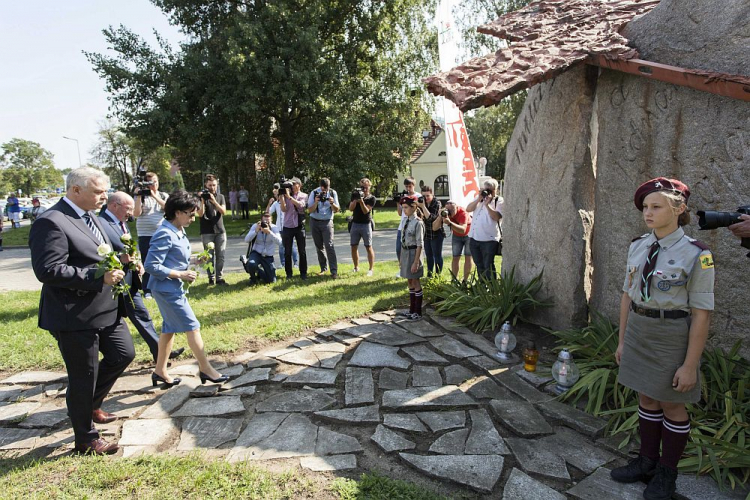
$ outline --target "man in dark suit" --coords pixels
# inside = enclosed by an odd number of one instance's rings
[[[136,328],[143,339],[147,344],[156,363],[158,352],[158,336],[149,313],[143,301],[139,288],[139,279],[144,269],[141,264],[139,273],[127,272],[124,280],[130,287],[132,302],[130,298],[125,297],[124,303],[127,316]],[[99,214],[104,229],[111,242],[114,251],[124,253],[125,247],[121,240],[122,234],[131,234],[127,225],[128,219],[133,216],[134,201],[131,196],[123,192],[114,192],[109,198],[106,207],[101,210]],[[186,349],[184,347],[171,351],[168,359],[175,359]]]
[[[68,174],[66,181],[67,192],[65,197],[39,217],[31,229],[29,237],[33,270],[38,280],[43,284],[39,310],[39,327],[49,331],[56,339],[68,372],[67,406],[75,436],[75,450],[80,453],[95,454],[111,454],[117,452],[118,446],[101,439],[94,424],[112,421],[117,417],[101,410],[101,404],[116,381],[135,356],[132,338],[122,318],[118,302],[122,300],[113,298],[112,285],[119,283],[126,274],[120,270],[109,271],[97,278],[97,264],[103,259],[96,251],[102,245],[111,243],[104,230],[92,212],[104,203],[110,180],[102,171],[83,166]],[[99,362],[99,352],[104,356]]]

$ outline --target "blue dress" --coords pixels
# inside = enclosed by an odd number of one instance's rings
[[[181,280],[169,278],[170,270],[181,271],[187,270],[190,262],[191,245],[183,229],[178,229],[165,219],[152,236],[146,261],[144,265],[150,276],[149,287],[163,317],[162,333],[174,333],[200,330],[200,324],[188,302]]]

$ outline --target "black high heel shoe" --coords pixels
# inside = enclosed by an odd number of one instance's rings
[[[205,384],[207,380],[213,383],[223,383],[229,380],[229,376],[227,375],[221,375],[215,379],[213,379],[204,373],[203,372],[199,372],[199,376],[201,381],[201,384]]]
[[[168,382],[162,377],[155,373],[152,373],[151,378],[153,387],[156,387],[160,383],[165,384],[166,388],[170,388],[181,383],[181,378],[177,377],[173,378],[172,383]]]

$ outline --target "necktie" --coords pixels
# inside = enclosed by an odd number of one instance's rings
[[[104,240],[101,233],[92,220],[90,215],[87,211],[82,217],[88,227],[94,235],[97,240],[100,244],[104,244]]]
[[[123,233],[123,234],[127,234],[129,233],[128,229],[126,225],[123,221],[120,221],[120,226]]]
[[[650,291],[650,282],[655,270],[656,262],[660,247],[657,241],[651,245],[642,274],[641,287],[641,297],[644,302],[648,302],[651,298]]]

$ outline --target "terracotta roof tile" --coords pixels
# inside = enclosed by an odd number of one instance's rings
[[[479,32],[496,36],[511,41],[510,46],[494,53],[472,59],[450,70],[424,79],[429,92],[444,96],[455,102],[462,111],[496,104],[506,96],[557,76],[573,65],[583,61],[590,55],[604,55],[611,58],[630,59],[638,57],[637,51],[627,45],[627,41],[618,31],[634,17],[649,12],[660,0],[538,0],[517,11],[503,16],[491,23],[478,27]]]

